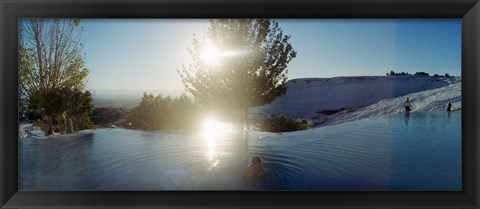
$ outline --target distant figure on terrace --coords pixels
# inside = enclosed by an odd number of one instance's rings
[[[451,102],[449,100],[447,107],[447,111],[451,111],[452,110],[452,106],[453,106]]]
[[[405,102],[405,106],[404,104],[405,108],[405,112],[407,115],[410,111],[412,107],[411,101],[410,101],[408,97]]]
[[[248,166],[246,171],[243,177],[244,179],[249,181],[256,180],[261,180],[265,178],[265,174],[261,161],[259,157],[253,157],[251,161],[251,164]]]

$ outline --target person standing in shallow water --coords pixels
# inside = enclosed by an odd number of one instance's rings
[[[405,113],[408,114],[410,112],[411,108],[412,104],[411,106],[411,100],[410,102],[409,98],[407,98],[404,105],[405,107]]]
[[[451,102],[449,100],[447,107],[447,111],[451,112],[450,111],[452,110],[452,106],[453,106]]]

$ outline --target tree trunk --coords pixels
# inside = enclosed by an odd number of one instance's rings
[[[62,116],[58,116],[56,117],[57,123],[57,127],[59,128],[59,132],[63,134],[64,133],[66,132],[65,128],[66,128],[63,124],[62,120]]]
[[[48,120],[47,118],[48,122],[47,120],[48,126],[47,135],[52,135],[53,133],[53,120],[52,116],[48,116]]]
[[[69,129],[70,133],[74,133],[74,128],[72,119],[71,118],[69,119],[70,131]]]
[[[69,133],[69,129],[67,125],[67,120],[65,112],[62,116],[63,116],[63,125],[64,129],[63,129],[65,133]]]

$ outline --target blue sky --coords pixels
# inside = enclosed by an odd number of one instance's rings
[[[461,75],[461,19],[351,19],[331,19],[289,20],[283,19],[278,21],[285,34],[291,35],[290,43],[298,53],[296,58],[289,65],[289,78],[377,75],[383,75],[390,70],[413,73],[420,71],[442,74]],[[86,19],[81,23],[85,28],[84,35],[87,66],[91,71],[88,77],[87,89],[182,90],[183,86],[176,70],[192,61],[187,49],[191,44],[194,32],[198,37],[203,37],[208,30],[208,20],[126,20]]]

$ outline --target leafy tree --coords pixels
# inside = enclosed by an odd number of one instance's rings
[[[182,70],[178,70],[186,90],[190,94],[203,105],[217,110],[226,109],[237,113],[245,124],[247,122],[248,114],[248,108],[268,104],[277,97],[286,93],[285,83],[287,79],[287,65],[297,54],[289,42],[290,36],[284,35],[277,21],[266,19],[217,19],[210,21],[207,38],[199,39],[194,35],[191,47],[189,51],[193,59],[193,64],[184,65]]]
[[[93,113],[93,97],[89,91],[82,92],[78,90],[63,90],[64,93],[63,98],[63,104],[64,108],[63,115],[66,124],[69,123],[72,130],[66,132],[72,132],[75,130],[79,130],[88,129],[93,127],[93,123],[91,122],[90,117]],[[66,116],[71,117],[67,122]]]
[[[82,49],[81,35],[83,30],[78,19],[24,19],[20,20],[19,53],[20,100],[27,100],[32,109],[40,110],[47,119],[48,123],[47,135],[53,133],[53,119],[67,113],[71,113],[73,110],[67,110],[62,106],[67,98],[63,97],[70,92],[82,92],[85,87],[85,79],[89,72],[85,67],[84,55]]]
[[[174,99],[170,111],[171,113],[168,125],[172,129],[191,129],[196,127],[199,115],[199,112],[197,107],[186,94],[182,94],[181,96]]]
[[[144,93],[139,105],[132,109],[127,118],[130,128],[146,130],[178,129],[185,129],[192,128],[192,125],[196,118],[197,113],[196,106],[185,94],[177,98],[173,99],[169,96],[165,97],[161,95],[154,96],[151,94]]]
[[[130,121],[131,125],[133,128],[137,128],[145,130],[153,130],[160,123],[158,122],[159,116],[158,118],[159,113],[157,110],[154,97],[153,94],[150,94],[144,93],[139,105],[131,110],[128,119]],[[157,101],[159,100],[158,98]]]

